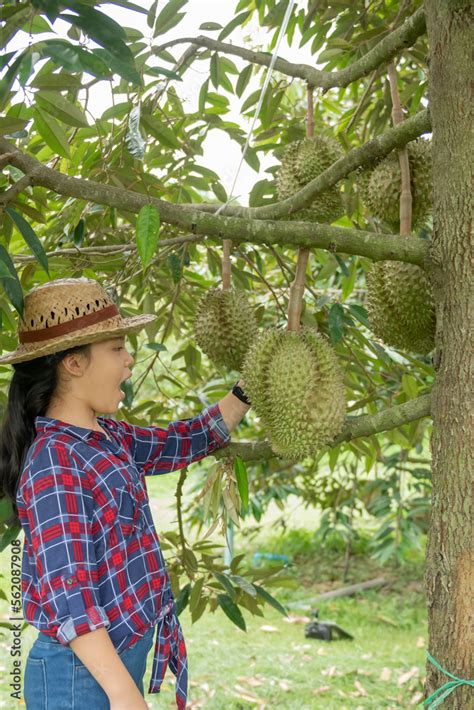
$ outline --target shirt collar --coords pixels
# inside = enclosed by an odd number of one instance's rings
[[[67,433],[86,441],[92,438],[99,439],[106,438],[103,433],[95,430],[79,426],[57,419],[42,415],[35,416],[34,424],[37,434],[45,432],[49,434],[56,432]],[[97,420],[101,426],[107,431],[109,430],[105,417],[97,416]]]

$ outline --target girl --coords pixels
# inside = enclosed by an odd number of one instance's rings
[[[19,348],[0,358],[0,362],[14,365],[0,441],[0,476],[5,496],[9,497],[24,531],[22,567],[22,605],[25,619],[39,631],[26,661],[24,694],[27,710],[121,710],[148,708],[143,695],[143,679],[156,625],[152,671],[148,693],[159,693],[168,663],[176,678],[176,702],[179,709],[187,707],[187,658],[185,642],[160,545],[149,506],[145,477],[175,471],[199,460],[230,442],[230,432],[241,420],[251,405],[238,384],[222,399],[192,418],[172,422],[165,428],[140,426],[105,416],[97,416],[97,412],[115,413],[124,396],[121,385],[129,377],[134,360],[124,346],[126,333],[136,333],[157,316],[149,314],[123,318],[107,291],[95,280],[82,277],[53,280],[25,293],[23,317],[18,324]]]

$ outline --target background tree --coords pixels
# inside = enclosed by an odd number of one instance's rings
[[[193,324],[197,300],[220,279],[223,240],[232,242],[231,277],[234,287],[249,292],[261,328],[284,324],[299,249],[311,250],[300,322],[326,334],[344,368],[348,413],[343,430],[327,448],[301,462],[275,457],[259,420],[251,413],[239,429],[246,438],[217,453],[204,485],[186,480],[200,496],[184,511],[181,498],[187,471],[181,471],[177,485],[178,531],[165,534],[171,552],[170,577],[181,608],[189,604],[194,620],[218,606],[238,625],[245,628],[239,605],[256,614],[261,603],[279,604],[259,583],[265,575],[239,569],[244,554],[235,556],[229,573],[205,538],[219,525],[226,532],[228,516],[238,525],[240,516],[260,517],[271,499],[282,506],[291,493],[324,510],[319,535],[340,534],[349,547],[358,534],[357,522],[368,514],[380,521],[372,540],[372,554],[382,563],[394,556],[400,563],[428,530],[427,581],[431,652],[444,668],[467,680],[472,667],[468,615],[472,560],[468,521],[472,518],[468,486],[472,447],[467,398],[472,369],[468,335],[470,207],[468,48],[472,42],[467,3],[380,3],[296,2],[285,33],[289,45],[308,45],[320,69],[278,58],[245,161],[258,172],[263,157],[275,158],[252,188],[248,206],[231,203],[219,175],[200,163],[205,138],[213,130],[223,131],[243,148],[248,130],[228,118],[230,94],[240,98],[242,118],[252,117],[288,4],[287,0],[240,0],[227,27],[205,21],[202,36],[161,41],[161,35],[180,25],[187,0],[153,3],[149,10],[124,0],[112,2],[146,17],[148,35],[133,27],[124,27],[91,2],[38,0],[4,4],[1,10],[3,55],[0,88],[1,233],[0,254],[2,351],[15,347],[15,318],[22,313],[22,291],[56,277],[86,275],[106,282],[125,315],[153,311],[160,317],[147,330],[149,357],[136,364],[137,378],[127,392],[123,414],[131,421],[165,424],[171,416],[189,416],[226,391],[237,373],[216,367],[196,346]],[[428,353],[401,351],[374,335],[368,315],[365,279],[373,264],[386,262],[420,266],[434,287],[436,322],[435,349]],[[433,217],[407,234],[368,210],[360,198],[359,177],[395,150],[403,155],[405,146],[433,130]],[[314,89],[313,130],[336,139],[344,155],[287,199],[278,199],[277,176],[285,147],[305,136],[306,88]],[[341,184],[345,213],[330,224],[298,219],[326,190]],[[176,88],[191,64],[205,70],[196,111],[187,113]],[[255,20],[269,31],[269,46],[261,49],[232,43],[232,31]],[[89,112],[90,92],[97,85],[110,88],[111,100],[98,119]],[[4,548],[19,532],[9,519],[8,501],[3,500]],[[461,685],[446,701],[454,707],[468,707],[470,688]],[[200,536],[209,519],[212,527],[191,546],[184,537],[184,514]],[[426,693],[432,692],[447,679],[428,663]],[[68,23],[67,37],[51,36],[57,17]],[[397,94],[404,114],[400,125],[390,125]],[[433,453],[433,476],[424,453],[428,439]],[[5,388],[11,368],[0,368]],[[10,49],[20,36],[24,40],[21,50]],[[284,582],[282,573],[276,573],[272,583]],[[129,336],[135,350],[139,338]]]

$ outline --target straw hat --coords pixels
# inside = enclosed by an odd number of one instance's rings
[[[113,300],[98,281],[84,277],[57,279],[35,287],[24,295],[24,318],[19,318],[18,329],[19,346],[16,350],[0,357],[0,364],[22,362],[64,350],[76,345],[90,343],[138,331],[158,317],[153,314],[145,314],[132,317],[123,318]]]

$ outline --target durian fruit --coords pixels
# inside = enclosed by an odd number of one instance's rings
[[[389,346],[416,353],[427,354],[434,348],[436,323],[434,302],[431,284],[425,271],[417,265],[398,261],[379,261],[372,264],[366,275],[368,317],[373,333]]]
[[[304,326],[298,331],[271,329],[262,331],[249,348],[243,364],[242,375],[246,392],[256,413],[260,417],[273,451],[282,457],[301,459],[307,456],[314,455],[340,432],[344,424],[346,411],[344,376],[342,368],[332,347],[326,338],[315,329]]]
[[[371,214],[390,225],[394,232],[399,232],[400,223],[399,219],[401,180],[398,151],[394,150],[373,169],[369,171],[365,170],[359,174],[357,181],[362,200]],[[432,208],[432,192],[433,188],[432,177],[431,142],[421,138],[406,144],[409,160],[411,192],[412,196],[412,228],[415,229],[423,225]]]
[[[217,365],[235,369],[240,371],[244,357],[250,344],[256,339],[258,328],[255,312],[242,290],[211,288],[203,295],[197,306],[194,326],[197,344],[208,357]]]
[[[342,149],[334,139],[323,135],[316,135],[289,143],[283,154],[277,178],[277,192],[280,200],[291,197],[309,182],[330,166],[343,155]],[[311,205],[307,207],[285,216],[284,220],[308,221],[330,223],[339,217],[344,212],[344,208],[341,193],[337,185],[316,196]]]

